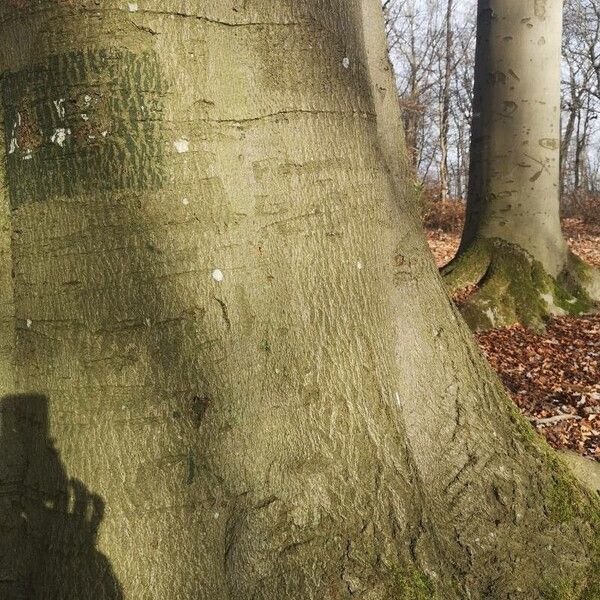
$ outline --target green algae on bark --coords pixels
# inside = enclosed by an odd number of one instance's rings
[[[550,521],[561,527],[578,529],[585,540],[589,549],[589,560],[587,564],[574,566],[572,571],[554,579],[543,578],[540,588],[540,595],[543,600],[598,600],[600,596],[600,496],[585,487],[575,476],[566,462],[546,441],[520,413],[513,404],[509,409],[516,433],[528,453],[538,460],[545,477],[549,483],[541,492],[540,496],[543,507]]]
[[[125,49],[111,48],[53,55],[41,63],[6,75],[0,82],[0,101],[3,108],[6,155],[6,173],[11,209],[27,202],[43,201],[60,196],[74,197],[85,191],[100,191],[108,193],[126,190],[155,190],[162,186],[164,153],[159,124],[164,109],[163,97],[167,87],[155,53],[148,51],[137,54]]]
[[[428,576],[424,573],[416,569],[412,569],[407,572],[399,573],[396,580],[396,587],[395,591],[397,600],[437,600],[438,598],[435,592],[434,586]]]

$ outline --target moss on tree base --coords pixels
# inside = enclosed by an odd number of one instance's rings
[[[459,307],[469,326],[474,330],[485,330],[519,323],[535,331],[544,331],[546,319],[553,315],[577,315],[592,312],[596,308],[598,277],[598,272],[575,255],[570,253],[562,273],[556,279],[547,273],[541,263],[520,247],[500,239],[478,239],[472,246],[442,269],[444,280],[451,293],[455,293],[470,286],[478,286],[478,290]]]
[[[523,417],[515,406],[511,407],[513,420],[530,456],[540,457],[540,466],[544,471],[549,484],[542,494],[541,501],[550,521],[565,527],[577,528],[581,531],[590,561],[585,565],[573,565],[573,569],[554,580],[543,580],[540,585],[540,595],[543,600],[600,600],[600,497],[578,481],[567,462],[554,450],[547,443]]]

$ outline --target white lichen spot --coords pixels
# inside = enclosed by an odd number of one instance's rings
[[[187,138],[183,137],[174,142],[174,144],[175,148],[178,153],[185,153],[189,151],[189,141]]]
[[[61,120],[64,119],[65,115],[65,110],[64,105],[65,99],[61,98],[58,100],[53,101],[53,103],[57,112],[58,116]]]
[[[26,322],[26,326],[27,328],[31,328],[32,324],[33,323],[31,319],[27,319]]]
[[[224,280],[224,276],[223,272],[219,269],[214,269],[211,274],[213,279],[218,282],[222,282]]]
[[[219,513],[217,512],[215,513],[214,514],[214,519],[218,519],[219,517]]]
[[[548,306],[550,308],[552,307],[554,303],[554,299],[552,294],[550,293],[540,293],[540,296]]]
[[[108,131],[104,131],[101,133],[102,137],[106,138],[108,134]]]
[[[358,261],[356,265],[356,266],[358,270],[362,270],[363,269],[363,265],[361,261]]]
[[[492,308],[488,308],[485,312],[485,313],[489,320],[491,326],[494,327],[496,322],[496,319],[495,314]]]
[[[61,147],[63,147],[67,137],[71,132],[70,129],[64,128],[57,128],[54,133],[51,137],[51,141]]]
[[[138,6],[137,2],[132,2],[128,3],[128,8],[129,12],[137,12],[138,10]]]
[[[12,127],[11,138],[9,144],[8,153],[11,154],[15,152],[19,148],[16,135],[16,131],[18,127],[21,123],[21,115],[18,111],[16,121]]]
[[[83,121],[88,121],[89,119],[88,115],[85,113],[81,113],[81,115],[80,115]]]
[[[189,203],[189,199],[187,198],[183,198],[182,201],[183,204],[187,206]]]
[[[540,297],[543,299],[547,306],[549,311],[554,314],[561,316],[563,316],[567,314],[565,310],[560,307],[555,303],[553,294],[549,293],[540,293]]]
[[[86,107],[89,106],[92,99],[92,97],[91,96],[86,94],[84,97],[84,102]]]
[[[344,57],[342,61],[342,64],[345,69],[348,69],[350,66],[350,61],[349,57]]]
[[[33,158],[33,154],[31,149],[27,149],[25,152],[24,157],[23,155],[22,160],[30,160]]]
[[[18,149],[18,145],[16,137],[12,137],[9,143],[8,154],[12,154]]]

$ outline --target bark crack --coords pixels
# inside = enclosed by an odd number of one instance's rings
[[[277,117],[282,116],[309,115],[323,115],[347,117],[357,117],[375,119],[375,113],[360,111],[341,111],[317,109],[288,109],[256,116],[239,119],[201,119],[201,121],[206,122],[220,124],[239,124],[250,123]]]

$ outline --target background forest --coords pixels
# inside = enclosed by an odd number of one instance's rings
[[[384,7],[388,40],[402,106],[405,132],[414,174],[423,204],[423,215],[431,248],[440,267],[449,262],[456,253],[464,220],[469,171],[469,154],[476,38],[476,1],[469,0],[385,0]],[[476,334],[480,346],[501,377],[524,414],[556,448],[568,448],[600,460],[600,320],[596,317],[584,318],[561,317],[552,319],[546,332],[542,335],[517,326]],[[561,207],[563,229],[571,249],[588,262],[600,266],[600,41],[600,0],[566,0],[564,10],[561,119]],[[454,297],[459,306],[472,290],[467,290]]]
[[[414,171],[426,189],[428,199],[465,199],[468,180],[469,152],[476,28],[476,1],[468,0],[385,0],[384,5],[388,38],[404,114],[404,123]],[[596,0],[566,0],[564,13],[562,108],[562,163],[563,215],[596,218],[600,191],[600,86],[600,2]]]

